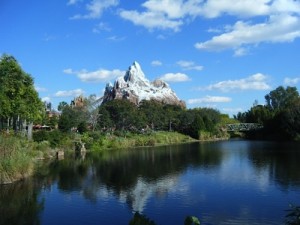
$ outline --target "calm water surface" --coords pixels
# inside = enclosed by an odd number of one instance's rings
[[[163,147],[116,151],[93,154],[88,154],[84,157],[72,156],[60,161],[52,162],[40,167],[38,177],[11,185],[0,186],[0,224],[68,224],[72,225],[83,224],[128,224],[136,211],[155,221],[156,225],[182,225],[187,214],[196,216],[201,219],[201,224],[214,225],[237,224],[250,225],[284,224],[285,210],[289,208],[289,202],[300,206],[300,143],[282,143],[255,141],[232,140],[223,142],[197,143]]]

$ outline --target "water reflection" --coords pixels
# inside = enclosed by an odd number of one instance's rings
[[[21,224],[36,225],[40,224],[40,220],[39,216],[43,209],[44,205],[44,199],[40,199],[38,197],[42,187],[40,183],[35,182],[31,180],[26,180],[28,181],[15,183],[14,185],[6,185],[0,186],[0,225],[17,225]]]
[[[291,187],[300,188],[300,162],[299,164],[300,156],[300,143],[292,142],[250,142],[249,147],[248,156],[257,171],[268,171],[268,176],[269,180],[275,181],[282,188],[286,190]]]
[[[112,211],[116,210],[110,205],[113,197],[120,205],[127,207],[127,217],[131,217],[131,212],[149,213],[149,206],[157,210],[167,210],[171,214],[183,214],[182,218],[196,211],[200,213],[201,219],[207,224],[232,224],[237,223],[250,224],[276,224],[273,217],[270,200],[276,200],[276,209],[280,212],[287,208],[287,202],[282,202],[283,196],[273,198],[281,194],[271,186],[275,183],[283,189],[289,191],[291,187],[299,193],[300,183],[299,144],[263,142],[231,141],[210,143],[200,143],[152,148],[145,148],[97,153],[88,153],[84,155],[67,155],[64,160],[52,162],[38,169],[39,176],[33,179],[7,186],[1,186],[0,193],[0,224],[39,224],[43,208],[49,200],[45,193],[55,194],[59,196],[72,195],[80,196],[79,207],[85,207],[86,201],[95,205],[103,204],[104,216],[107,211],[105,207],[112,207]],[[152,218],[160,224],[170,224],[172,217],[167,221],[162,219]],[[156,203],[162,204],[160,199],[168,199],[164,205],[157,208]],[[256,223],[257,216],[269,217]],[[257,205],[264,207],[258,210]],[[174,215],[174,221],[179,217]]]
[[[180,174],[188,168],[197,168],[202,167],[208,169],[213,169],[220,165],[222,158],[222,151],[218,150],[207,151],[198,144],[188,145],[166,146],[158,148],[143,148],[135,150],[108,152],[89,154],[84,158],[76,156],[75,159],[66,159],[62,161],[53,162],[50,166],[50,176],[53,181],[56,180],[59,189],[65,192],[81,191],[84,197],[93,202],[106,197],[112,193],[118,198],[120,202],[127,203],[133,211],[142,212],[149,197],[153,195],[157,196],[161,196],[165,195],[174,188]]]

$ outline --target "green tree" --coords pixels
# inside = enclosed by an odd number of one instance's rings
[[[65,106],[62,110],[61,116],[59,118],[58,122],[58,126],[59,130],[64,131],[62,132],[67,132],[71,131],[71,129],[77,126],[77,118],[75,111],[69,106]]]
[[[97,126],[103,131],[111,131],[114,126],[115,126],[113,121],[112,120],[108,111],[105,107],[106,106],[100,106],[99,109],[98,116],[99,114],[97,121]]]
[[[273,90],[269,92],[269,94],[265,95],[266,105],[255,105],[248,111],[243,113],[239,113],[236,118],[243,122],[249,122],[260,123],[264,125],[264,129],[262,133],[260,130],[260,136],[264,137],[265,136],[278,139],[299,139],[300,135],[299,123],[300,119],[300,99],[299,94],[296,87],[285,87],[280,86]]]
[[[194,120],[189,129],[189,133],[188,134],[192,137],[196,139],[199,139],[201,130],[205,130],[205,125],[203,120],[201,116],[200,118],[200,115],[195,115],[195,116]]]
[[[135,121],[138,117],[137,113],[137,109],[135,105],[127,100],[114,100],[104,104],[105,109],[109,112],[110,116],[110,118],[113,122],[116,127],[117,130],[129,130],[132,128],[136,126]]]
[[[57,110],[59,111],[63,111],[63,109],[67,106],[69,106],[68,103],[67,103],[64,101],[60,102],[59,102]]]
[[[280,125],[280,128],[285,135],[289,138],[291,139],[295,139],[300,140],[300,99],[298,99],[298,100],[294,102],[294,104],[282,111],[277,118]]]
[[[31,133],[32,129],[33,122],[36,120],[41,119],[41,116],[44,112],[42,103],[34,87],[34,82],[32,77],[28,74],[24,72],[14,57],[4,54],[0,59],[0,84],[1,106],[0,115],[1,123],[6,120],[7,122],[7,128],[12,128],[16,131],[23,129],[24,131],[28,122],[28,138],[30,139],[32,135]]]
[[[279,87],[272,91],[270,93],[265,96],[267,107],[271,110],[272,110],[276,112],[289,107],[299,98],[299,94],[296,87],[289,87],[289,86],[285,89],[284,87],[280,86]]]
[[[145,118],[145,122],[147,126],[151,128],[153,130],[157,130],[162,128],[163,126],[163,115],[165,114],[163,108],[163,104],[157,101],[153,100],[147,101],[148,100],[144,100],[140,102],[139,106],[139,110],[140,114],[144,114]]]

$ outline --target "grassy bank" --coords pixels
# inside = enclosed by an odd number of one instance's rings
[[[29,151],[28,144],[25,140],[18,137],[4,135],[0,135],[0,183],[10,183],[16,180],[22,179],[32,174],[33,170],[33,158]]]
[[[50,158],[54,156],[56,150],[51,148],[48,142],[44,141],[39,143],[27,140],[26,138],[19,136],[5,134],[1,134],[0,137],[0,184],[4,184],[11,183],[15,181],[20,180],[32,175],[34,173],[35,163],[38,159]]]
[[[38,159],[53,158],[57,150],[60,149],[65,151],[74,149],[74,140],[79,138],[85,143],[87,150],[94,151],[99,151],[113,149],[130,148],[144,146],[153,146],[166,145],[196,141],[188,136],[173,132],[154,132],[147,134],[117,133],[113,134],[105,134],[97,132],[89,132],[81,135],[77,134],[64,134],[57,131],[45,133],[44,131],[40,133],[36,132],[34,136],[35,141],[29,141],[23,137],[11,135],[3,134],[0,135],[0,184],[11,183],[15,181],[20,180],[32,175],[34,172],[35,163]]]
[[[86,133],[81,136],[82,142],[86,143],[86,147],[88,150],[95,151],[111,149],[132,148],[134,147],[149,146],[170,145],[171,144],[191,142],[192,141],[197,141],[188,136],[175,132],[166,132],[160,131],[162,132],[152,132],[148,134],[119,133],[117,134],[108,134],[102,135],[98,133]]]

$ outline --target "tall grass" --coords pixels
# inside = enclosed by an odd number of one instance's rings
[[[16,180],[22,179],[32,174],[33,170],[33,157],[31,156],[28,144],[28,141],[19,137],[12,136],[6,135],[0,135],[0,183],[10,183]]]
[[[154,132],[149,134],[141,134],[125,133],[121,135],[117,135],[109,134],[107,135],[91,133],[86,133],[82,135],[81,140],[85,143],[88,150],[96,151],[108,149],[116,149],[149,146],[167,145],[171,144],[189,142],[195,140],[188,136],[174,132]]]

